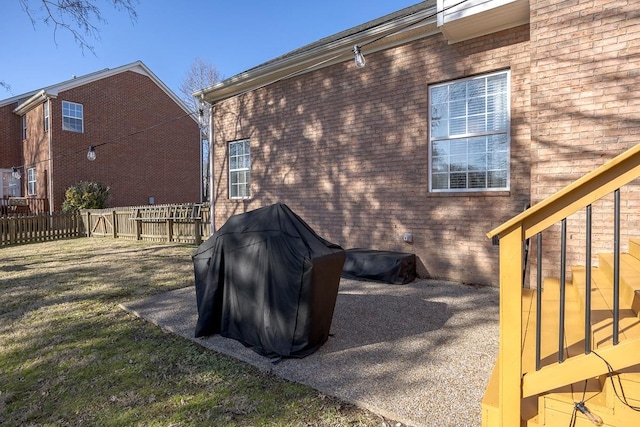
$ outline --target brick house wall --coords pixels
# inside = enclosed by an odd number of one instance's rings
[[[530,89],[529,26],[525,25],[488,36],[451,45],[441,36],[432,36],[398,47],[367,55],[367,67],[358,69],[349,61],[291,78],[216,104],[214,116],[214,157],[216,227],[220,227],[229,216],[277,202],[285,202],[322,236],[347,248],[361,247],[416,253],[420,275],[473,283],[498,283],[498,247],[485,237],[488,231],[519,212],[530,199]],[[505,69],[511,69],[511,189],[503,192],[428,193],[428,88],[431,84]],[[246,138],[251,140],[251,200],[230,200],[228,194],[228,142]],[[413,244],[402,242],[405,231],[413,234]]]
[[[553,1],[531,0],[531,54],[531,101],[533,113],[531,117],[532,147],[532,202],[538,202],[587,173],[640,142],[640,101],[637,94],[640,77],[640,16],[637,3],[629,1]],[[613,205],[612,196],[593,204],[593,265],[597,265],[597,253],[613,251]],[[633,183],[621,190],[621,246],[623,251],[627,250],[628,237],[640,235],[638,208],[640,204],[639,183]],[[568,266],[585,264],[585,213],[580,213],[569,218],[567,224]],[[558,276],[560,255],[559,238],[559,225],[543,235],[544,260],[548,276]]]
[[[110,206],[145,205],[153,196],[156,204],[198,202],[200,198],[200,143],[197,123],[148,77],[132,71],[126,71],[58,93],[57,97],[50,99],[50,127],[52,156],[48,152],[48,133],[44,132],[42,104],[27,113],[29,122],[34,124],[24,148],[25,165],[35,164],[38,172],[38,197],[46,197],[45,188],[51,184],[53,197],[50,201],[54,210],[59,210],[64,200],[64,192],[68,187],[81,180],[100,182],[111,187]],[[80,133],[62,130],[62,100],[83,104],[84,132]],[[85,157],[90,145],[96,146],[97,159],[91,162]],[[47,178],[51,169],[51,183]]]
[[[21,121],[16,119],[12,111],[17,106],[17,102],[12,104],[0,107],[0,159],[3,159],[0,167],[8,167],[22,165],[21,152],[21,145],[15,141],[22,141],[21,134]]]

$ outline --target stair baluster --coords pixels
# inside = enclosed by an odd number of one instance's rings
[[[620,268],[620,189],[616,189],[614,192],[614,272],[613,295],[613,329],[612,333],[613,341],[613,345],[617,345],[619,342],[619,312],[620,306],[619,302]]]
[[[558,348],[558,362],[561,363],[564,361],[564,353],[565,333],[564,324],[565,326],[566,292],[566,235],[567,231],[566,222],[566,217],[561,222],[561,254],[560,277],[560,289],[559,312]]]
[[[591,282],[592,246],[592,206],[590,203],[586,208],[586,246],[585,279],[585,337],[584,344],[585,354],[589,354],[591,351],[591,290],[592,286]]]
[[[540,370],[541,366],[541,335],[542,327],[541,329],[542,313],[542,293],[543,289],[542,280],[542,232],[537,233],[537,260],[536,303],[537,307],[536,312],[536,371]]]

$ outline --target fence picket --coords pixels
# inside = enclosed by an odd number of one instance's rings
[[[75,237],[109,237],[162,242],[163,241],[194,244],[198,245],[210,235],[209,210],[207,204],[186,204],[184,205],[169,205],[113,208],[102,210],[84,210],[78,213],[60,213],[33,215],[22,215],[0,216],[0,246],[29,243]]]
[[[0,246],[6,245],[30,243],[72,237],[76,237],[84,235],[84,230],[80,221],[78,213],[53,213],[55,214],[27,215],[16,215],[0,217]]]

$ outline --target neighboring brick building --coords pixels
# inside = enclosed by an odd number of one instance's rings
[[[220,227],[229,216],[276,202],[286,203],[324,237],[347,248],[360,247],[416,253],[420,274],[472,283],[498,284],[498,248],[485,236],[488,231],[640,141],[640,104],[634,95],[640,80],[640,18],[632,1],[591,1],[467,0],[430,0],[326,38],[230,78],[197,93],[213,106],[215,226]],[[353,45],[359,45],[367,62],[363,69],[354,65]],[[545,263],[557,263],[559,256],[552,247],[544,249]],[[594,224],[594,255],[597,251],[598,233],[611,223]],[[413,243],[403,241],[404,233],[412,233]],[[581,256],[569,253],[569,262]]]
[[[0,101],[0,171],[3,185],[0,191],[0,200],[12,196],[23,196],[30,199],[32,210],[60,211],[66,188],[80,181],[96,181],[111,187],[109,206],[123,206],[168,203],[200,202],[201,192],[201,147],[197,120],[180,99],[149,70],[141,61],[118,67],[104,70]],[[95,146],[96,159],[90,162],[86,156],[90,146]],[[19,180],[12,178],[15,167],[21,176]]]

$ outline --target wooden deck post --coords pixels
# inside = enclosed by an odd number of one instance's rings
[[[522,371],[522,356],[521,352],[522,340],[522,276],[523,254],[523,231],[522,224],[518,224],[500,236],[500,299],[499,308],[500,312],[499,369],[499,405],[501,417],[500,425],[504,427],[520,426],[521,420],[521,411],[522,389],[521,385]]]

